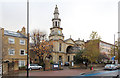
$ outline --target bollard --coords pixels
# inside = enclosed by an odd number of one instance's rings
[[[91,70],[93,70],[93,67],[91,67]]]
[[[90,70],[93,70],[93,67],[91,65]]]

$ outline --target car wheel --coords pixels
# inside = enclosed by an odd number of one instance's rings
[[[38,68],[41,69],[41,68],[42,67]]]
[[[32,70],[32,68],[29,69]]]

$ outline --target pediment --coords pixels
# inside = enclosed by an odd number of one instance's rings
[[[70,38],[70,39],[65,40],[65,43],[75,44],[74,40]]]

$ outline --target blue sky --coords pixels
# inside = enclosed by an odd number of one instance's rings
[[[60,15],[59,17],[61,18],[61,26],[63,29],[63,33],[66,39],[70,37],[70,34],[74,40],[77,40],[78,38],[88,40],[91,32],[94,31],[99,32],[97,33],[101,36],[102,40],[110,43],[114,43],[114,34],[116,35],[116,39],[117,39],[118,25],[118,1],[120,0],[29,0],[30,2],[30,31],[31,33],[34,29],[38,29],[41,31],[45,31],[49,36],[50,30],[50,29],[52,26],[52,21],[54,9],[56,4],[58,5],[58,7]],[[0,3],[0,27],[2,27],[8,30],[16,31],[21,29],[24,25],[26,28],[26,1],[28,0],[1,0]]]

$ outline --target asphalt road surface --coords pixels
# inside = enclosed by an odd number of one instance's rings
[[[116,78],[120,78],[120,76],[119,77],[117,76],[120,75],[120,71],[120,69],[118,70],[107,70],[93,71],[79,76],[73,77],[71,78]]]

